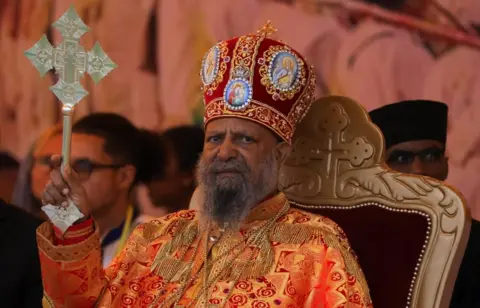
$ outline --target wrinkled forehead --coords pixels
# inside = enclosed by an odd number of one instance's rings
[[[213,119],[206,124],[205,129],[205,133],[206,135],[214,133],[237,133],[253,135],[259,137],[268,136],[272,136],[277,138],[275,133],[264,126],[253,121],[240,118],[236,117],[223,117],[221,118]]]

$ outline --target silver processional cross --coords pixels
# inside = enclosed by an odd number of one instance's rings
[[[88,94],[79,82],[86,71],[96,84],[117,66],[105,53],[97,41],[91,51],[86,52],[79,42],[81,37],[90,30],[81,19],[72,5],[53,25],[61,34],[63,40],[56,48],[52,46],[45,35],[31,48],[24,53],[37,69],[42,77],[50,70],[54,68],[59,77],[58,83],[49,88],[62,103],[63,123],[62,154],[63,159],[62,168],[70,163],[72,121],[75,105]],[[76,221],[84,216],[71,200],[67,207],[48,205],[41,208],[57,227],[64,232]]]

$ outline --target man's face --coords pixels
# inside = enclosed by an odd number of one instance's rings
[[[74,133],[72,136],[71,161],[72,168],[76,171],[82,182],[91,203],[93,216],[100,215],[106,212],[116,205],[118,198],[127,198],[130,185],[133,179],[125,174],[124,169],[130,166],[124,166],[116,165],[111,156],[104,151],[104,139],[93,135]]]
[[[270,194],[276,191],[280,164],[289,153],[289,146],[284,143],[280,143],[272,132],[260,125],[250,121],[236,118],[221,118],[211,122],[206,126],[204,150],[198,165],[197,175],[200,185],[204,187],[205,202],[204,207],[205,212],[210,219],[217,223],[219,227],[237,227],[244,219],[252,208]]]
[[[403,173],[424,175],[444,181],[448,174],[448,160],[445,156],[444,144],[434,140],[417,140],[400,143],[392,146],[387,151],[387,163],[390,168]]]
[[[168,208],[169,212],[179,210],[185,208],[178,208],[183,206],[182,202],[184,195],[191,195],[193,186],[195,179],[193,169],[191,173],[185,172],[181,172],[177,158],[172,146],[167,143],[166,146],[166,158],[164,175],[160,178],[152,180],[148,185],[152,202],[157,206],[163,206]]]
[[[35,198],[39,200],[41,199],[41,196],[46,186],[50,179],[50,159],[52,155],[57,155],[61,154],[62,144],[62,134],[56,134],[49,139],[39,148],[35,150],[34,157],[34,161],[31,174],[31,182],[32,192]]]

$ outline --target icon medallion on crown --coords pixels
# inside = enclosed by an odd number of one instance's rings
[[[287,51],[280,51],[274,55],[269,67],[269,76],[271,81],[275,88],[283,92],[293,90],[297,85],[299,81],[298,75],[299,69],[299,64],[296,56],[291,53]]]
[[[203,60],[202,63],[201,77],[203,82],[205,86],[212,84],[212,83],[217,75],[219,70],[219,56],[220,52],[217,46],[214,46],[208,51]]]
[[[226,107],[232,110],[241,110],[246,108],[250,102],[252,98],[252,89],[247,80],[239,78],[237,78],[229,81],[225,88],[224,97]]]

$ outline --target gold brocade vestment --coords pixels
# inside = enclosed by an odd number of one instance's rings
[[[327,218],[290,208],[284,194],[279,194],[254,208],[238,233],[227,231],[218,238],[210,238],[198,231],[198,218],[195,211],[182,211],[142,225],[136,229],[120,254],[103,273],[100,258],[98,233],[75,230],[76,235],[87,237],[80,242],[72,245],[55,245],[55,236],[50,223],[43,224],[37,231],[45,292],[44,305],[58,307],[170,307],[176,305],[182,307],[302,307],[349,308],[372,307],[365,279],[342,231],[337,225]],[[207,276],[205,276],[205,251],[209,251]],[[257,236],[263,229],[266,234]],[[271,221],[271,228],[264,228]],[[286,213],[281,216],[282,208]]]

